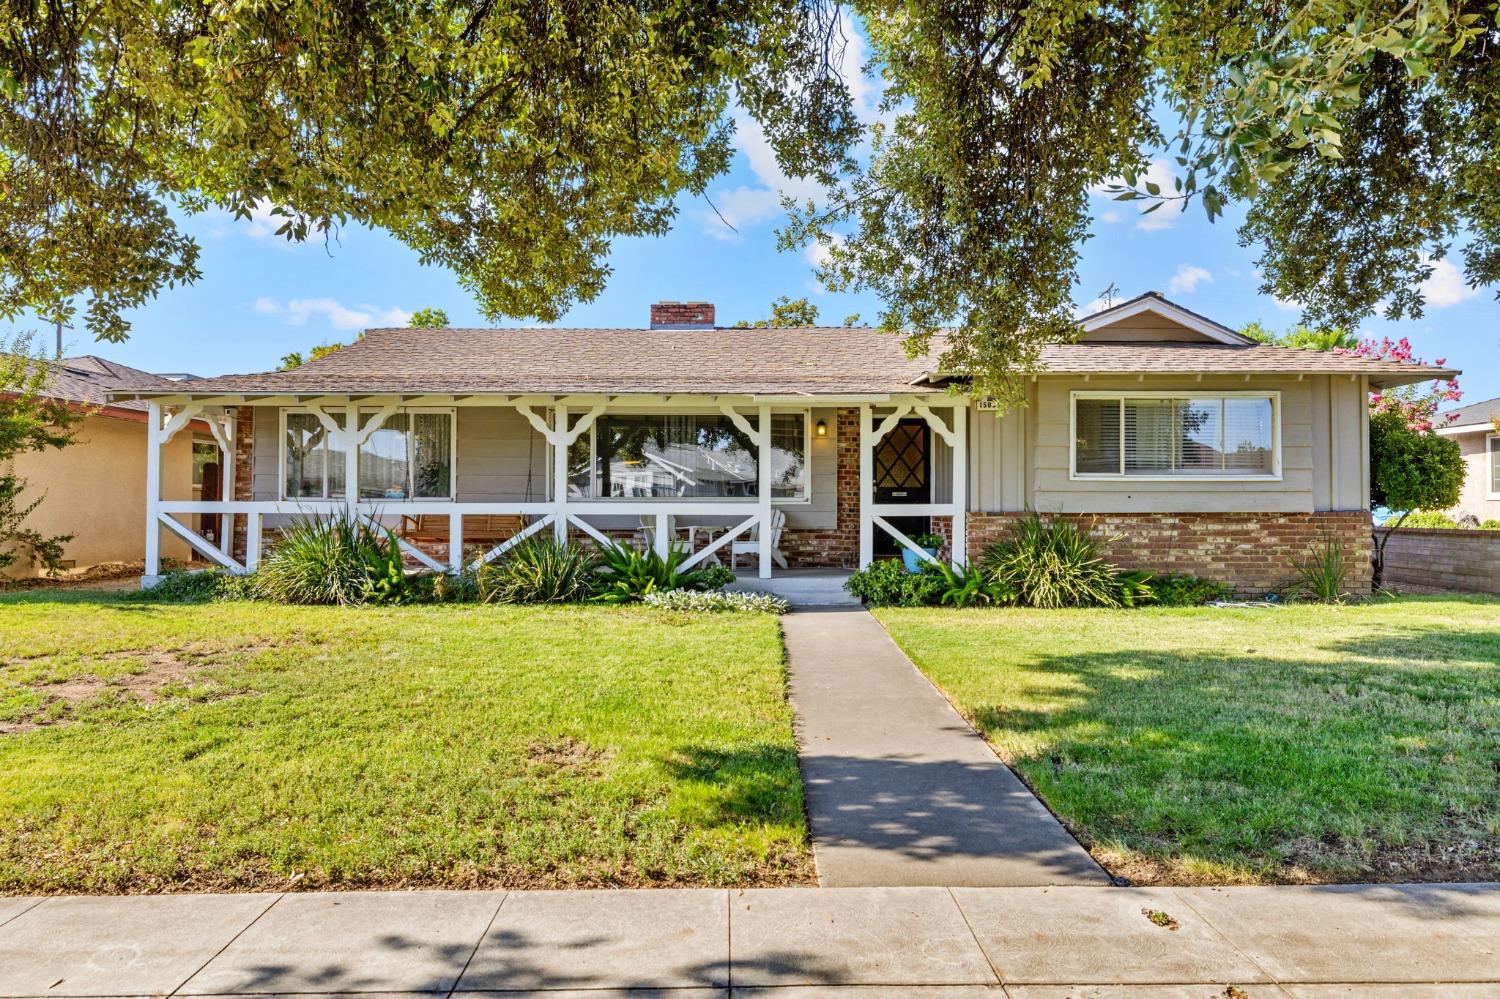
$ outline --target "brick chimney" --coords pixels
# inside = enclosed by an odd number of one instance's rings
[[[711,329],[715,327],[715,308],[712,303],[699,301],[691,302],[664,301],[652,304],[650,308],[650,329]]]

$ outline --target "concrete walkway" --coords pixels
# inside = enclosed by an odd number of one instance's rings
[[[865,610],[832,609],[791,613],[783,617],[800,759],[819,880],[824,886],[1025,886],[1109,883],[1107,875],[920,672]]]
[[[460,994],[485,991],[603,998],[624,989],[659,989],[669,997],[833,996],[932,999],[1106,997],[1113,999],[1412,997],[1500,997],[1500,884],[1199,889],[1049,888],[979,889],[813,889],[530,892],[383,892],[114,897],[0,898],[0,996]],[[1145,912],[1163,913],[1160,927]]]

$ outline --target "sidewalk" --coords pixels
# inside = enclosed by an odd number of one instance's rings
[[[798,752],[819,879],[824,886],[1034,886],[1064,884],[1107,885],[1109,877],[903,653],[868,612],[859,608],[794,612],[781,619],[789,661],[791,700],[796,713]]]
[[[458,993],[489,990],[599,998],[624,989],[666,989],[678,996],[810,996],[1053,999],[1073,997],[1437,997],[1500,996],[1500,884],[1197,889],[1055,888],[930,888],[258,894],[199,896],[0,898],[0,996]],[[1175,928],[1156,925],[1142,910],[1161,913]]]

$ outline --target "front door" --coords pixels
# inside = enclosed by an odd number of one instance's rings
[[[879,504],[926,504],[931,502],[930,427],[922,418],[902,420],[878,442],[873,452],[874,503]],[[894,527],[910,537],[931,531],[930,517],[885,517]],[[874,539],[874,553],[876,557],[895,557],[900,555],[901,544],[888,533],[877,526]]]

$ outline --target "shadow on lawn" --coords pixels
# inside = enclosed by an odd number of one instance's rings
[[[1433,638],[1422,626],[1384,629],[1368,638],[1315,647],[1350,657],[1341,662],[1242,654],[1123,651],[1049,655],[1014,666],[1021,678],[1043,676],[1032,705],[969,700],[964,711],[991,741],[1006,749],[1016,770],[1086,842],[1117,842],[1165,863],[1195,858],[1242,865],[1282,878],[1298,867],[1327,880],[1435,881],[1500,879],[1500,837],[1490,825],[1500,808],[1500,667],[1442,666],[1443,661],[1500,661],[1500,633],[1482,628],[1442,631],[1442,654],[1428,659],[1410,647]]]

